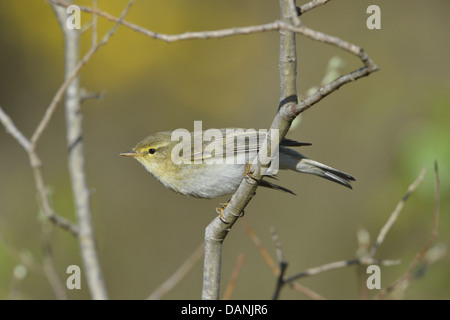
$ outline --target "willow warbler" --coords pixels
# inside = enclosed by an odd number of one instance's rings
[[[246,164],[252,161],[260,149],[265,137],[266,132],[258,133],[251,129],[211,129],[203,131],[188,132],[184,128],[181,134],[176,130],[156,133],[149,136],[140,142],[130,151],[121,153],[121,156],[132,157],[139,161],[154,177],[166,187],[183,195],[201,198],[214,198],[234,193],[243,179],[243,174],[246,169]],[[278,168],[282,170],[290,169],[299,172],[315,175],[335,182],[351,189],[350,182],[356,179],[348,174],[310,159],[290,148],[311,144],[303,143],[284,138],[280,144],[276,161]],[[278,189],[292,193],[292,191],[262,179],[260,185],[266,187]],[[272,157],[271,162],[275,162]],[[269,175],[274,175],[272,171]]]

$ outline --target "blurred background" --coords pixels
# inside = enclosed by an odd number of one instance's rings
[[[296,192],[298,196],[260,188],[246,210],[246,219],[271,256],[276,259],[270,228],[276,228],[288,263],[287,276],[333,261],[353,258],[357,249],[356,232],[361,228],[367,229],[373,240],[423,166],[427,168],[424,181],[411,197],[377,253],[376,258],[401,259],[401,265],[381,268],[381,285],[386,287],[401,276],[430,237],[434,206],[434,184],[433,161],[438,160],[441,183],[441,213],[436,245],[445,250],[450,244],[449,190],[450,44],[448,36],[450,2],[445,0],[424,1],[419,0],[374,1],[347,0],[331,2],[304,15],[301,20],[309,27],[336,36],[363,47],[381,70],[342,88],[306,112],[300,124],[288,134],[290,138],[314,144],[301,150],[308,157],[350,173],[357,178],[353,191],[316,177],[284,172],[279,173],[280,184]],[[105,98],[83,102],[85,158],[98,250],[108,292],[112,299],[144,299],[176,270],[203,241],[205,227],[216,217],[215,206],[229,199],[200,200],[182,196],[166,189],[146,172],[136,161],[118,156],[152,133],[180,128],[192,130],[194,120],[203,120],[203,129],[229,127],[268,128],[278,107],[279,97],[279,34],[271,32],[217,39],[165,43],[120,26],[107,45],[101,48],[83,69],[80,76],[81,86],[89,92],[105,92]],[[41,269],[46,236],[50,237],[57,272],[65,285],[67,265],[82,265],[77,240],[66,232],[42,222],[33,176],[26,153],[2,127],[0,136],[0,299],[54,299],[55,295]],[[62,33],[51,8],[45,0],[2,1],[0,5],[0,105],[25,135],[30,137],[63,80],[63,58]],[[125,19],[150,30],[170,34],[263,24],[279,19],[278,1],[259,0],[197,1],[154,1],[136,1]],[[239,221],[223,243],[222,294],[240,253],[246,257],[231,299],[270,299],[277,281],[246,233]],[[64,107],[61,103],[41,139],[37,150],[43,164],[42,170],[57,213],[75,222],[75,217],[67,165]],[[304,97],[308,89],[319,84],[332,57],[339,57],[343,62],[342,74],[362,66],[358,59],[338,49],[297,36],[298,70],[298,93]],[[401,298],[412,299],[450,299],[450,259],[448,254],[421,272]],[[329,299],[354,299],[358,297],[357,269],[350,267],[320,274],[299,282]],[[164,299],[200,299],[203,265],[201,260]],[[381,7],[381,30],[368,30],[366,9],[372,3]],[[99,8],[118,18],[127,0],[99,1]],[[71,299],[85,299],[91,297],[84,278],[81,289],[66,292]],[[280,299],[308,299],[286,287],[281,293]],[[99,17],[99,39],[114,24]],[[92,34],[88,31],[82,35],[82,54],[89,49]],[[92,19],[91,14],[81,13],[81,21],[84,25]],[[91,6],[91,1],[75,1],[81,5]]]

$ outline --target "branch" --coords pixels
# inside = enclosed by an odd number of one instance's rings
[[[173,35],[164,34],[146,29],[128,21],[124,20],[119,21],[119,19],[104,11],[97,9],[84,6],[79,6],[80,10],[85,12],[92,13],[107,19],[107,20],[119,23],[135,31],[157,40],[161,40],[169,43],[172,42],[187,40],[199,39],[203,40],[215,38],[220,38],[238,35],[247,35],[253,33],[272,31],[281,29],[278,22],[269,23],[256,26],[243,27],[209,31],[193,32],[189,32]],[[71,4],[60,0],[50,0],[53,4],[67,8]]]
[[[283,261],[280,262],[280,268],[282,271],[278,278],[273,299],[278,299],[280,291],[285,284],[289,284],[294,287],[294,281],[301,278],[314,276],[320,273],[349,266],[356,265],[370,265],[375,264],[385,266],[391,266],[399,264],[401,262],[398,260],[385,260],[375,259],[367,257],[353,259],[337,261],[329,263],[316,267],[307,269],[301,272],[289,277],[284,277],[284,271],[287,265],[287,262]],[[320,295],[316,298],[321,299],[323,298]]]
[[[32,136],[31,141],[34,146],[47,126],[59,103],[68,87],[77,77],[80,71],[95,53],[104,45],[108,42],[110,37],[114,34],[117,28],[127,13],[129,8],[134,1],[135,0],[131,0],[119,18],[114,26],[102,39],[96,46],[92,46],[88,52],[83,57],[76,66],[71,69],[69,74],[66,74],[65,80],[56,93],[48,107],[44,115]],[[61,17],[59,20],[62,30],[66,30],[65,24],[65,20]],[[53,9],[57,12],[58,7],[53,3],[56,1],[51,1]],[[57,14],[65,15],[65,11]],[[96,39],[95,35],[92,39]],[[66,7],[70,5],[68,3]]]
[[[303,5],[299,8],[299,15],[301,15],[307,12],[308,11],[313,9],[319,6],[326,4],[326,3],[331,0],[312,0],[314,1],[310,1],[310,2]]]
[[[311,36],[307,34],[313,33],[312,37],[316,38],[320,37],[312,30],[302,26],[298,17],[293,14],[295,6],[292,2],[288,2],[284,8],[286,10],[284,14],[289,23],[285,21],[276,21],[269,23],[254,26],[238,27],[209,31],[187,32],[180,34],[166,34],[152,31],[120,18],[115,17],[108,13],[96,8],[92,8],[84,6],[79,6],[80,10],[89,13],[100,16],[106,19],[123,25],[134,31],[157,40],[161,40],[169,43],[172,42],[190,40],[200,40],[215,39],[239,35],[248,35],[254,33],[285,30],[300,33],[306,36]],[[305,13],[319,6],[326,4],[330,0],[314,0],[298,8],[298,12]],[[61,0],[50,0],[52,4],[66,8],[71,4]],[[316,32],[329,41],[333,41],[331,36]]]
[[[385,266],[390,266],[399,264],[400,260],[386,260],[374,259],[373,257],[379,247],[383,242],[387,233],[395,222],[401,210],[404,206],[405,202],[421,183],[426,171],[424,167],[419,174],[418,178],[409,186],[407,192],[399,203],[394,211],[390,216],[388,220],[381,230],[374,245],[368,254],[362,256],[354,259],[338,261],[325,264],[321,266],[308,269],[289,277],[283,278],[279,278],[275,290],[274,299],[277,298],[282,287],[287,283],[291,283],[295,280],[305,277],[313,276],[323,272],[353,265],[370,265],[375,264]],[[418,254],[406,274],[390,287],[380,292],[376,297],[377,298],[381,297],[392,290],[404,281],[408,280],[411,276],[412,272],[424,255],[434,240],[437,232],[437,224],[439,207],[438,196],[436,196],[436,201],[434,217],[434,222],[432,234],[424,249]],[[436,194],[439,194],[439,183],[436,177]],[[286,263],[283,257],[280,261],[281,266]],[[279,251],[281,250],[278,239],[276,242]],[[359,238],[359,246],[361,246],[361,238]],[[435,167],[437,177],[437,163]]]
[[[29,156],[30,163],[34,173],[36,186],[41,202],[42,207],[47,218],[57,226],[68,231],[76,237],[78,234],[78,227],[74,225],[69,221],[64,218],[57,215],[51,206],[45,186],[43,176],[40,169],[41,163],[39,158],[35,150],[38,141],[48,125],[66,90],[77,77],[82,68],[99,48],[107,43],[110,37],[112,36],[125,15],[117,19],[116,25],[104,36],[99,44],[91,48],[69,74],[66,74],[66,79],[57,91],[30,139],[27,139],[22,133],[14,124],[10,117],[0,108],[0,120],[6,129],[24,149]],[[64,31],[65,19],[65,14],[62,12],[57,14],[60,23]],[[54,5],[53,8],[57,13],[57,9]],[[70,5],[66,3],[66,8]],[[125,13],[126,15],[128,9],[126,9]]]
[[[31,144],[30,142],[15,125],[12,120],[3,110],[0,105],[0,120],[8,133],[12,135],[14,139],[16,139],[19,144],[23,147],[25,151],[29,152],[29,150],[33,149],[31,148]]]
[[[274,260],[272,259],[259,238],[255,233],[248,223],[245,217],[242,217],[240,220],[244,225],[245,230],[248,235],[257,248],[259,252],[268,266],[271,270],[275,277],[279,277],[281,268],[278,268],[275,264]],[[323,300],[324,297],[303,285],[301,285],[294,281],[289,283],[289,285],[292,289],[307,296],[308,297],[314,300]]]
[[[187,259],[173,274],[148,296],[147,300],[158,300],[160,299],[177,285],[181,281],[197,262],[201,259],[204,249],[203,242]]]
[[[66,113],[68,153],[68,164],[71,180],[77,218],[79,226],[79,243],[82,259],[89,288],[93,299],[107,299],[108,297],[101,269],[95,242],[94,230],[92,224],[92,215],[90,205],[90,192],[87,185],[84,161],[84,153],[82,137],[81,95],[77,75],[88,60],[99,48],[107,43],[108,39],[112,36],[135,0],[131,0],[123,11],[118,21],[110,31],[104,36],[99,44],[95,45],[96,36],[93,36],[91,49],[78,64],[79,36],[77,29],[72,30],[66,27],[67,14],[64,8],[51,4],[57,17],[64,35],[65,75],[65,82],[58,92],[47,111],[37,130],[33,136],[32,141],[37,141],[51,117],[62,94],[66,91]]]
[[[405,282],[407,287],[411,279],[414,271],[425,255],[428,251],[435,240],[437,234],[440,206],[440,184],[437,161],[434,162],[435,182],[435,204],[433,216],[433,225],[431,234],[427,242],[418,254],[417,254],[407,270],[404,275],[388,287],[379,292],[373,299],[380,299],[397,288]],[[402,201],[406,200],[410,194],[407,193],[404,197]]]
[[[278,142],[268,135],[261,149],[268,145],[274,144],[268,150],[276,150],[280,140],[284,137],[289,129],[293,119],[332,92],[336,90],[344,84],[360,78],[379,69],[368,57],[366,53],[360,48],[342,40],[310,29],[302,25],[296,13],[303,14],[328,2],[327,0],[314,0],[296,9],[293,0],[280,0],[281,20],[256,26],[197,32],[188,32],[176,35],[169,35],[151,31],[111,15],[96,8],[80,7],[82,11],[92,13],[128,27],[133,30],[144,34],[155,39],[171,42],[193,39],[202,39],[219,38],[237,35],[280,30],[280,77],[281,89],[279,110],[270,127],[279,131]],[[314,40],[330,44],[347,51],[357,56],[362,60],[364,67],[354,71],[337,79],[329,84],[321,87],[318,91],[300,103],[297,103],[296,82],[296,66],[295,33],[302,34]],[[218,299],[220,276],[220,268],[222,241],[254,194],[261,176],[259,163],[251,167],[252,174],[247,175],[234,195],[223,214],[226,225],[218,219],[214,220],[207,228],[205,234],[206,249],[205,258],[204,286],[202,295],[204,299]],[[67,8],[68,3],[60,0],[52,0],[53,4]]]
[[[257,248],[260,254],[275,276],[279,275],[280,271],[276,265],[273,259],[272,259],[259,238],[254,232],[253,230],[248,223],[245,217],[242,217],[240,220],[243,225],[247,234],[253,242]]]
[[[281,243],[278,236],[275,232],[275,228],[272,228],[272,238],[275,245],[275,249],[279,264],[280,265],[279,274],[277,278],[277,282],[276,286],[275,291],[272,298],[273,300],[277,300],[279,297],[280,291],[284,284],[284,277],[288,264],[284,257],[284,255],[282,249]]]
[[[281,94],[279,109],[271,125],[267,135],[260,150],[271,150],[274,154],[280,143],[288,131],[293,120],[300,114],[308,109],[313,105],[348,82],[354,81],[379,69],[369,58],[367,54],[360,48],[338,38],[314,31],[301,25],[295,27],[292,17],[292,7],[288,0],[280,0],[280,5],[282,21],[278,23],[280,28],[280,56],[279,61]],[[322,87],[315,93],[300,103],[297,103],[296,82],[296,66],[295,33],[301,33],[315,40],[336,46],[358,56],[362,60],[364,67],[340,77],[331,83]],[[205,254],[202,299],[219,299],[221,257],[222,243],[226,236],[253,196],[262,177],[260,163],[251,165],[250,173],[246,175],[223,212],[223,219],[218,217],[209,224],[205,232]],[[271,135],[272,130],[278,133],[278,139],[274,139]],[[273,153],[268,156],[273,157]]]
[[[345,267],[353,265],[370,265],[375,264],[383,266],[389,266],[398,265],[400,262],[400,260],[389,260],[375,259],[367,257],[362,258],[358,258],[354,259],[337,261],[325,264],[321,266],[308,269],[304,271],[289,277],[285,279],[286,283],[305,277],[313,276],[323,272]]]
[[[52,246],[51,240],[51,236],[48,230],[43,230],[44,237],[43,242],[43,249],[44,253],[43,262],[43,270],[54,292],[57,299],[60,300],[67,300],[67,296],[65,283],[63,283],[58,275],[55,263]],[[48,225],[42,224],[43,229],[47,229]]]
[[[368,255],[369,258],[372,258],[375,254],[378,248],[382,243],[387,233],[395,222],[399,214],[403,208],[407,199],[408,199],[411,194],[420,184],[423,180],[424,176],[426,172],[426,168],[422,168],[416,180],[409,186],[407,191],[392,213],[385,225],[381,229],[376,241]]]
[[[45,185],[41,168],[41,162],[35,150],[34,146],[15,125],[11,119],[3,110],[0,105],[0,120],[8,133],[10,133],[23,148],[27,152],[34,177],[36,190],[37,190],[42,209],[47,219],[51,221],[54,225],[63,229],[75,236],[78,236],[78,227],[68,220],[61,216],[57,215],[54,211]]]
[[[230,300],[231,296],[233,292],[239,275],[245,259],[245,255],[241,253],[241,254],[238,255],[236,263],[225,291],[223,300]]]
[[[228,232],[241,214],[255,192],[258,185],[258,181],[261,177],[259,166],[253,165],[251,169],[252,174],[245,176],[239,187],[232,197],[229,203],[223,213],[223,220],[218,217],[211,222],[206,229],[205,234],[205,252],[204,273],[202,299],[219,299],[221,258],[222,243]],[[295,62],[288,61],[295,61],[295,41],[291,39],[296,36],[293,32],[285,31],[280,33],[280,67],[282,98],[296,91],[295,82],[296,71],[295,68]],[[289,127],[290,122],[283,119],[278,112],[271,126],[271,129],[278,129],[281,131],[279,135],[281,140],[285,135]],[[280,0],[280,4],[282,19],[289,20],[291,15],[289,9],[289,0]],[[266,148],[271,141],[270,130],[261,148],[263,150],[271,150],[278,149],[279,141],[273,141],[275,144],[274,148]],[[282,50],[294,50],[285,52]],[[291,58],[285,59],[286,55]],[[286,38],[292,38],[288,41]]]

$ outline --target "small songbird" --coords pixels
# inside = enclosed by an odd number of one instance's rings
[[[140,142],[130,151],[121,153],[121,156],[132,157],[139,161],[152,175],[166,187],[183,195],[201,198],[214,198],[235,193],[242,180],[247,164],[254,159],[261,147],[265,137],[265,133],[255,135],[255,130],[239,129],[208,129],[213,131],[199,131],[189,132],[183,129],[182,134],[178,133],[174,135],[175,131],[158,132],[149,136]],[[288,169],[299,172],[318,176],[335,182],[351,189],[350,182],[356,180],[351,175],[307,158],[307,157],[288,147],[297,147],[311,144],[303,143],[284,138],[280,143],[277,162],[278,168],[282,170]],[[261,180],[260,185],[266,187],[282,190],[290,193],[294,192],[265,180]]]

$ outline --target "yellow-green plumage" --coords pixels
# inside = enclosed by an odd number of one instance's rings
[[[185,133],[186,138],[189,143],[187,155],[178,150],[180,145],[180,140],[172,141],[172,131],[159,132],[149,136],[137,144],[131,151],[122,153],[121,155],[135,158],[159,181],[168,188],[184,195],[202,198],[214,198],[234,193],[242,180],[246,163],[252,160],[260,149],[264,136],[255,137],[249,134],[250,130],[240,129],[217,129],[209,141],[204,139],[205,132]],[[351,175],[307,158],[289,147],[301,146],[306,144],[283,138],[279,150],[279,169],[284,170],[288,169],[321,177],[351,188],[350,182],[355,180]],[[286,191],[290,191],[263,180],[262,186],[280,189]],[[180,163],[174,163],[173,159],[184,160]],[[220,134],[228,139],[219,139]],[[219,163],[222,156],[224,163]],[[226,164],[227,160],[232,163]]]

